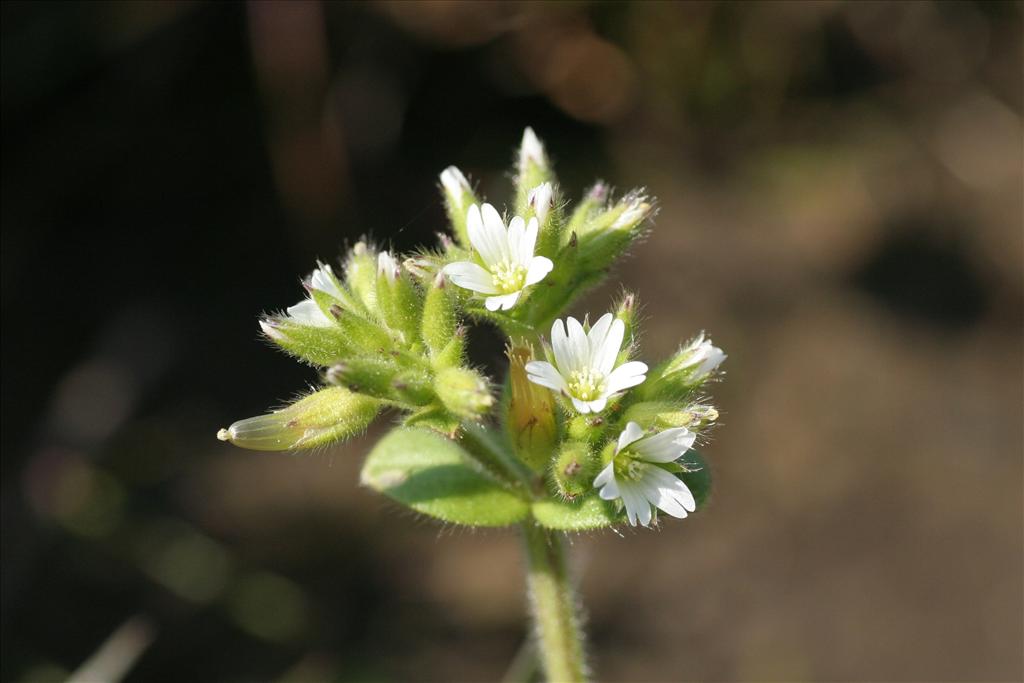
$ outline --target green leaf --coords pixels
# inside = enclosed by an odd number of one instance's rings
[[[601,499],[594,494],[578,501],[572,502],[549,499],[533,502],[532,509],[533,517],[543,526],[553,529],[571,531],[579,531],[597,529],[624,522],[624,516],[617,514],[613,503]]]
[[[528,503],[487,475],[457,443],[429,429],[418,427],[400,427],[393,430],[374,446],[364,465],[361,475],[362,483],[419,512],[448,522],[473,526],[500,527],[523,521],[529,513]]]
[[[681,478],[693,494],[697,504],[697,512],[701,511],[710,495],[712,483],[711,471],[704,458],[696,450],[690,450],[678,461],[685,470],[675,475]]]

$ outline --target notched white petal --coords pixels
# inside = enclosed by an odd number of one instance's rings
[[[529,262],[528,268],[525,280],[525,285],[529,286],[537,283],[544,279],[552,270],[554,265],[550,259],[542,256],[535,256]]]

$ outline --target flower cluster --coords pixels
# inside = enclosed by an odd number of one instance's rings
[[[539,138],[527,128],[516,159],[514,204],[506,217],[478,195],[464,174],[452,165],[439,175],[451,230],[438,249],[400,256],[364,241],[354,245],[338,270],[320,262],[304,282],[306,299],[259,322],[264,336],[283,350],[320,369],[323,387],[277,412],[240,421],[219,432],[219,437],[242,447],[267,450],[291,450],[334,443],[364,430],[378,414],[389,410],[403,422],[376,446],[364,466],[363,482],[415,510],[456,524],[497,525],[528,519],[548,528],[574,530],[624,523],[650,525],[659,511],[680,519],[695,511],[707,492],[707,469],[693,445],[718,414],[700,392],[726,357],[702,333],[665,361],[651,365],[637,359],[637,299],[629,293],[596,320],[560,317],[579,295],[605,278],[611,266],[647,228],[654,204],[642,191],[631,191],[615,202],[605,184],[597,183],[570,213]],[[467,363],[465,346],[468,321],[489,322],[508,337],[509,377],[499,397],[483,372]]]

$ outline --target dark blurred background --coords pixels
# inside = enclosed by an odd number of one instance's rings
[[[357,485],[361,456],[386,425],[347,445],[311,455],[256,454],[216,442],[216,428],[282,403],[316,376],[257,340],[256,315],[300,300],[299,277],[364,234],[403,251],[428,242],[444,227],[436,174],[455,162],[500,206],[509,200],[508,167],[524,125],[543,137],[572,199],[598,176],[623,189],[644,184],[661,202],[656,232],[576,312],[601,311],[622,284],[638,291],[649,315],[642,357],[655,360],[703,328],[729,353],[726,380],[713,388],[724,417],[708,450],[718,488],[705,512],[656,532],[594,533],[574,539],[597,674],[605,681],[1018,681],[1022,679],[1022,5],[1018,3],[530,3],[380,2],[363,4],[110,2],[82,4],[4,2],[2,9],[2,680],[22,682],[116,679],[135,681],[495,681],[503,679],[526,634],[519,542],[514,531],[461,532],[412,517]],[[476,332],[478,361],[501,368],[494,334]]]

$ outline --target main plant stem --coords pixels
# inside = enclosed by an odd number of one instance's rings
[[[559,533],[541,528],[532,522],[522,524],[528,561],[527,574],[531,607],[537,633],[538,651],[549,683],[576,683],[586,681],[582,634],[576,610],[574,590],[569,576],[563,539]]]

